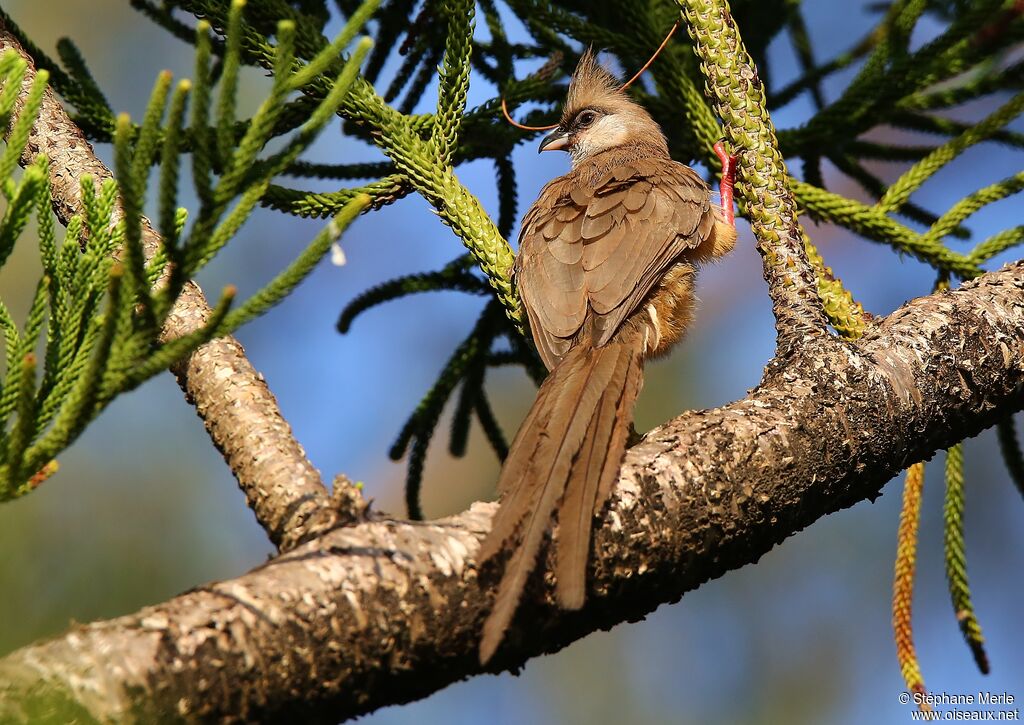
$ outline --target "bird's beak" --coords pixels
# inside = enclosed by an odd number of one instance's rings
[[[546,150],[563,150],[567,148],[568,144],[568,132],[557,128],[544,138],[538,148],[538,152],[542,152]]]

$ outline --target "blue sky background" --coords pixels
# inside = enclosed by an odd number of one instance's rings
[[[478,677],[408,706],[384,709],[363,723],[846,723],[909,721],[889,623],[892,571],[901,486],[894,481],[879,499],[827,517],[749,566],[708,584],[639,623],[592,635],[556,655],[533,660],[519,676]],[[272,550],[199,421],[168,374],[116,402],[61,459],[62,472],[29,497],[0,507],[0,622],[0,653],[62,630],[68,623],[127,613],[208,580],[234,576],[265,560]],[[368,287],[398,275],[437,268],[461,252],[460,243],[418,197],[412,197],[357,221],[342,241],[349,263],[340,269],[325,262],[285,303],[238,334],[254,363],[266,378],[312,461],[328,479],[340,471],[364,483],[377,508],[401,513],[404,466],[385,456],[394,434],[480,312],[481,301],[450,293],[417,296],[378,308],[360,317],[347,337],[333,331],[341,306]],[[930,467],[925,489],[915,616],[916,639],[927,686],[937,692],[1005,691],[1024,699],[1021,604],[1024,593],[1024,503],[1002,467],[993,434],[967,442],[967,550],[976,607],[988,640],[993,675],[978,675],[953,617],[942,573],[941,453]],[[774,346],[773,320],[750,230],[742,225],[736,253],[700,277],[701,310],[694,331],[669,360],[651,366],[637,416],[643,430],[687,409],[714,406],[736,399],[756,384]],[[191,74],[191,50],[116,0],[95,2],[7,0],[3,7],[47,51],[65,34],[76,40],[115,109],[140,117],[157,71],[169,67],[178,78]],[[867,309],[881,315],[930,289],[934,275],[927,267],[841,230],[809,227],[827,260]],[[210,298],[230,282],[244,295],[255,291],[296,255],[323,224],[261,210],[199,280]],[[428,516],[446,515],[492,495],[498,464],[475,428],[465,460],[450,459],[443,421],[427,462],[423,502]],[[1024,153],[988,144],[974,149],[929,181],[914,199],[940,212],[970,191],[1021,170]],[[850,46],[874,23],[859,3],[829,1],[804,3],[819,59]],[[564,154],[535,154],[535,143],[525,143],[513,156],[520,182],[521,214],[544,182],[568,169]],[[499,371],[490,377],[495,406],[510,435],[532,399],[533,388],[520,371]],[[35,251],[23,243],[0,276],[0,292],[21,315],[37,278]],[[333,162],[380,159],[377,150],[340,136],[336,125],[325,132],[308,158]],[[1020,222],[1020,201],[1012,198],[981,211],[968,224],[978,240]],[[489,209],[497,210],[493,165],[483,160],[459,166],[458,175]],[[782,85],[796,73],[794,55],[784,35],[772,47],[773,81]],[[780,129],[801,124],[812,110],[805,95],[774,115]],[[266,87],[262,73],[250,72],[243,81],[243,101],[254,109]],[[469,105],[491,98],[494,89],[474,75]],[[825,93],[833,101],[857,68],[831,77]],[[864,198],[853,184],[828,172],[831,189]],[[879,129],[873,137],[920,143],[922,139]],[[891,181],[900,165],[879,163],[872,168]],[[919,44],[938,28],[927,21],[914,37]],[[966,119],[987,111],[972,106],[951,114]],[[428,90],[421,110],[429,110],[434,93]]]

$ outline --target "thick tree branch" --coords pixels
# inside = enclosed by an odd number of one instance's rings
[[[549,573],[529,585],[521,612],[492,668],[516,667],[536,654],[557,649],[594,630],[639,617],[704,582],[757,559],[776,544],[826,514],[877,495],[883,484],[904,467],[987,427],[1024,405],[1024,261],[952,290],[916,300],[869,328],[856,345],[828,338],[812,342],[779,364],[747,398],[714,410],[688,412],[651,433],[628,453],[617,485],[596,532],[587,606],[577,613],[557,610]],[[0,720],[25,720],[39,703],[73,702],[77,713],[101,719],[152,721],[174,716],[231,721],[271,720],[283,716],[330,722],[422,696],[479,671],[476,654],[478,631],[489,605],[495,571],[477,572],[473,560],[495,506],[479,503],[457,517],[421,524],[381,518],[330,532],[237,579],[208,585],[133,615],[74,628],[59,638],[19,650],[0,662]]]
[[[239,341],[229,336],[210,341],[172,369],[188,400],[195,406],[217,448],[222,452],[257,518],[274,544],[284,550],[342,519],[353,520],[361,507],[349,487],[340,487],[333,505],[319,474],[293,436],[263,378],[249,362]],[[29,165],[40,152],[48,157],[54,212],[64,225],[81,210],[80,179],[89,173],[98,185],[112,176],[51,89],[47,88],[21,162]],[[198,286],[189,281],[172,311],[162,334],[165,339],[178,337],[198,330],[207,323],[211,310]],[[20,113],[36,71],[33,60],[0,20],[0,54],[12,47],[30,64],[15,108]],[[163,244],[158,233],[143,219],[143,243],[148,258]],[[114,216],[120,220],[122,212],[119,204]]]

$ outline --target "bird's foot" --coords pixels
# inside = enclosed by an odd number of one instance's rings
[[[724,220],[731,226],[735,228],[733,198],[733,192],[738,155],[727,153],[723,139],[714,144],[713,149],[721,162],[722,170],[722,176],[720,186],[720,194],[721,204],[724,214]]]

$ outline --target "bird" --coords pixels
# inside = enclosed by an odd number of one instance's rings
[[[478,557],[480,567],[509,551],[494,603],[483,626],[479,654],[482,665],[491,659],[506,634],[553,518],[558,520],[553,539],[556,603],[564,610],[576,610],[584,605],[592,523],[609,496],[631,435],[633,407],[642,386],[644,361],[663,355],[683,336],[693,319],[696,268],[731,251],[736,240],[731,198],[733,157],[726,157],[721,142],[715,148],[723,162],[722,198],[728,209],[713,204],[710,188],[694,170],[672,159],[661,127],[642,106],[631,99],[590,48],[583,53],[572,76],[559,124],[540,143],[539,151],[564,150],[571,158],[571,171],[547,184],[524,217],[512,271],[536,349],[549,372],[513,441],[498,480],[499,506]]]

